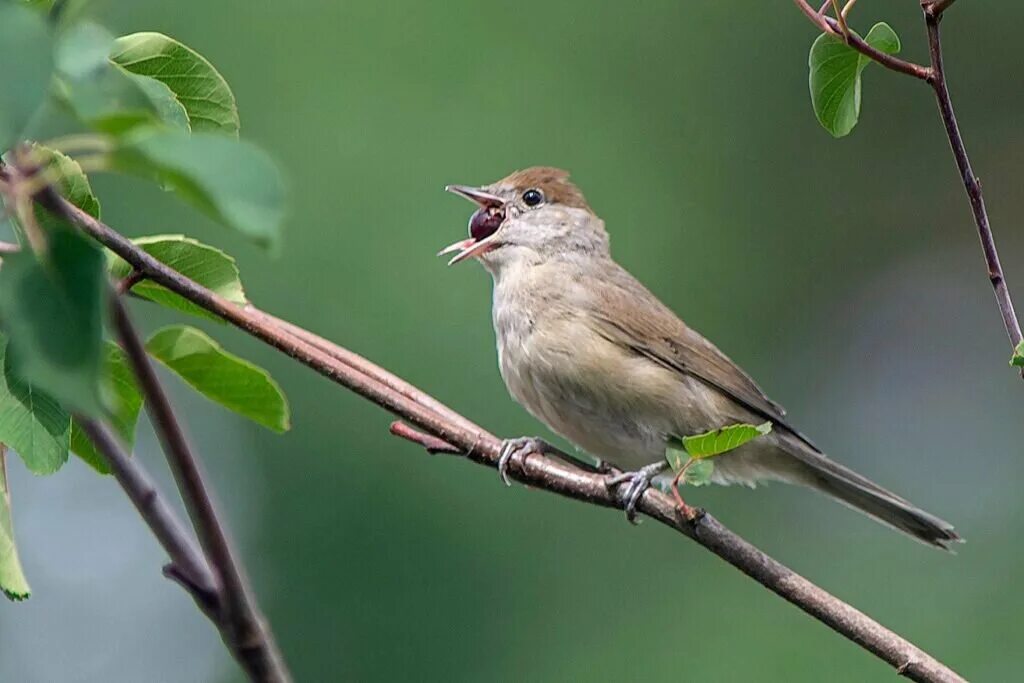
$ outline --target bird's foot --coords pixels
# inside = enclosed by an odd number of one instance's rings
[[[631,523],[636,524],[636,507],[645,490],[650,487],[652,479],[669,467],[668,462],[662,461],[645,466],[634,472],[625,472],[609,478],[606,483],[609,489],[613,488],[622,484],[627,484],[622,494],[622,500],[627,520]]]
[[[553,448],[546,442],[538,437],[519,437],[503,441],[498,460],[498,472],[502,480],[507,486],[511,486],[511,481],[508,474],[508,468],[513,458],[523,459],[528,455],[535,452],[544,453],[549,451]]]

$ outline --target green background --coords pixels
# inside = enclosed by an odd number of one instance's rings
[[[182,231],[236,254],[252,301],[374,359],[501,435],[550,435],[507,396],[497,372],[489,316],[490,278],[474,263],[447,270],[434,252],[463,235],[471,206],[441,191],[446,183],[487,183],[525,165],[550,164],[570,169],[611,232],[615,257],[750,372],[833,457],[955,523],[968,542],[952,557],[918,545],[813,494],[779,485],[757,489],[699,489],[688,496],[765,550],[976,680],[1010,680],[1018,674],[1024,570],[1019,540],[1023,384],[1007,366],[1009,354],[961,186],[928,87],[872,65],[865,73],[862,121],[849,138],[834,141],[817,125],[808,98],[806,58],[816,32],[790,2],[377,2],[183,1],[97,4],[93,13],[119,33],[154,29],[181,39],[211,59],[232,84],[241,107],[242,135],[270,149],[290,178],[291,209],[283,253],[275,260],[142,182],[105,176],[96,181],[108,222],[129,235]],[[432,457],[388,435],[389,415],[232,329],[205,325],[220,342],[270,369],[292,400],[293,430],[280,438],[173,386],[296,680],[676,680],[861,681],[893,677],[884,665],[681,537],[649,522],[633,529],[617,514],[500,482],[494,472],[445,456]],[[158,575],[163,556],[115,484],[74,461],[59,476],[36,479],[12,464],[16,532],[34,595],[25,605],[0,602],[0,681],[239,681],[216,633],[181,591]],[[976,170],[982,178],[1011,286],[1024,282],[1024,246],[1018,214],[1022,157],[1019,4],[962,1],[944,21],[949,79]],[[860,30],[886,19],[904,39],[904,56],[922,62],[927,56],[916,1],[861,0],[852,21]],[[137,456],[171,489],[149,428],[142,426]],[[134,309],[148,330],[174,318],[142,303]]]

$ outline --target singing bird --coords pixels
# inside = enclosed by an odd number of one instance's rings
[[[449,265],[471,258],[478,260],[494,279],[492,313],[501,376],[512,396],[539,420],[583,450],[628,473],[609,482],[623,485],[622,497],[628,518],[634,519],[636,504],[653,477],[665,471],[668,441],[738,423],[772,422],[774,430],[716,458],[712,483],[753,485],[761,481],[773,480],[810,487],[922,542],[946,549],[960,538],[951,525],[830,459],[790,423],[783,408],[766,395],[752,378],[709,341],[688,326],[635,278],[612,259],[606,228],[564,170],[533,166],[484,187],[453,185],[446,188],[478,205],[469,222],[470,236],[440,251],[455,254]],[[523,437],[504,442],[498,471],[508,484],[507,469],[513,459],[551,448],[540,439]]]

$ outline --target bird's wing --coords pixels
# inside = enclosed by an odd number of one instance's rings
[[[610,341],[647,357],[665,367],[691,376],[722,392],[752,412],[791,432],[817,451],[816,447],[785,420],[785,408],[770,399],[751,377],[704,337],[690,328],[640,283],[622,268],[614,277],[591,288],[591,293],[596,299],[595,314],[599,333]],[[634,314],[637,309],[645,311],[643,315]]]

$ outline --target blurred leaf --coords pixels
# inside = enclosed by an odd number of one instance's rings
[[[70,416],[56,401],[41,391],[19,379],[10,372],[6,356],[8,344],[6,338],[0,337],[0,443],[6,444],[17,453],[33,473],[42,475],[55,473],[66,462],[69,444]]]
[[[77,233],[62,229],[48,233],[48,250],[38,258],[29,250],[5,256],[0,273],[0,318],[10,341],[7,363],[17,376],[76,410],[95,415],[99,409],[97,385],[100,374],[102,333],[102,306],[105,272],[104,258],[101,251]]]
[[[683,477],[683,482],[688,485],[695,486],[703,486],[711,483],[711,478],[714,468],[713,460],[707,459],[702,460],[694,460],[692,464],[688,467]]]
[[[35,160],[39,163],[42,171],[55,176],[54,186],[64,198],[93,217],[100,218],[100,203],[93,193],[88,179],[76,161],[60,152],[40,145],[32,145]],[[67,222],[37,204],[35,208],[37,219],[41,226],[50,230],[60,227],[67,227]]]
[[[134,243],[155,258],[171,268],[232,302],[239,304],[247,303],[235,260],[222,251],[182,235],[160,235],[133,239]],[[221,322],[220,318],[209,313],[200,307],[160,285],[144,279],[131,289],[132,293],[170,308]],[[120,280],[130,274],[132,266],[116,255],[111,265],[111,274]]]
[[[150,354],[184,379],[189,385],[208,398],[276,432],[284,432],[290,428],[288,406],[281,389],[265,370],[243,359],[225,351],[212,339],[197,329],[185,326],[170,326],[157,331],[145,344]]]
[[[101,399],[110,423],[130,452],[134,445],[137,422],[143,400],[127,357],[123,350],[114,342],[104,341],[104,353],[103,374],[100,385]],[[105,457],[99,453],[84,431],[72,419],[70,438],[70,448],[74,453],[100,473],[109,475],[110,469]]]
[[[1021,343],[1017,345],[1011,358],[1010,363],[1013,366],[1019,366],[1024,367],[1024,340]]]
[[[10,600],[19,601],[29,598],[31,591],[23,572],[15,543],[12,520],[10,494],[6,471],[5,453],[0,445],[0,589]]]
[[[146,96],[155,110],[158,120],[176,130],[189,131],[190,127],[188,115],[185,108],[168,86],[158,80],[130,73],[125,74],[139,87]]]
[[[683,447],[681,442],[670,439],[666,449],[666,459],[673,471],[678,472],[685,464],[690,457]]]
[[[687,454],[696,459],[710,458],[734,449],[757,437],[770,433],[772,429],[772,422],[766,422],[760,425],[742,424],[735,424],[701,434],[683,437],[682,442]]]
[[[50,80],[53,67],[51,31],[43,15],[28,7],[9,2],[0,2],[0,63],[3,69],[3,85],[0,89],[0,153],[6,151],[22,136],[24,129],[34,113],[46,98],[50,85]]]
[[[208,61],[195,51],[181,43],[160,33],[147,32],[122,36],[116,40],[111,59],[127,70],[162,82],[173,92],[186,111],[192,131],[209,131],[226,133],[238,137],[239,118],[234,96],[225,80]]]
[[[809,56],[809,84],[813,108],[821,125],[835,137],[843,137],[851,131],[858,121],[861,103],[861,73],[871,60],[846,44],[842,39],[830,34],[822,34],[813,42]],[[863,40],[884,53],[897,54],[901,48],[899,38],[887,23],[876,23]]]
[[[284,216],[284,191],[282,178],[276,166],[267,154],[251,144],[214,133],[195,133],[191,135],[175,131],[146,129],[131,133],[113,155],[114,166],[122,171],[157,180],[214,219],[241,232],[259,243],[272,247],[277,245]]]
[[[61,37],[57,50],[57,67],[62,76],[57,92],[83,122],[100,131],[116,134],[122,133],[142,124],[159,121],[173,128],[188,130],[187,118],[183,108],[170,90],[163,83],[127,72],[108,58],[115,39],[105,28],[91,22],[81,22],[68,29]]]

